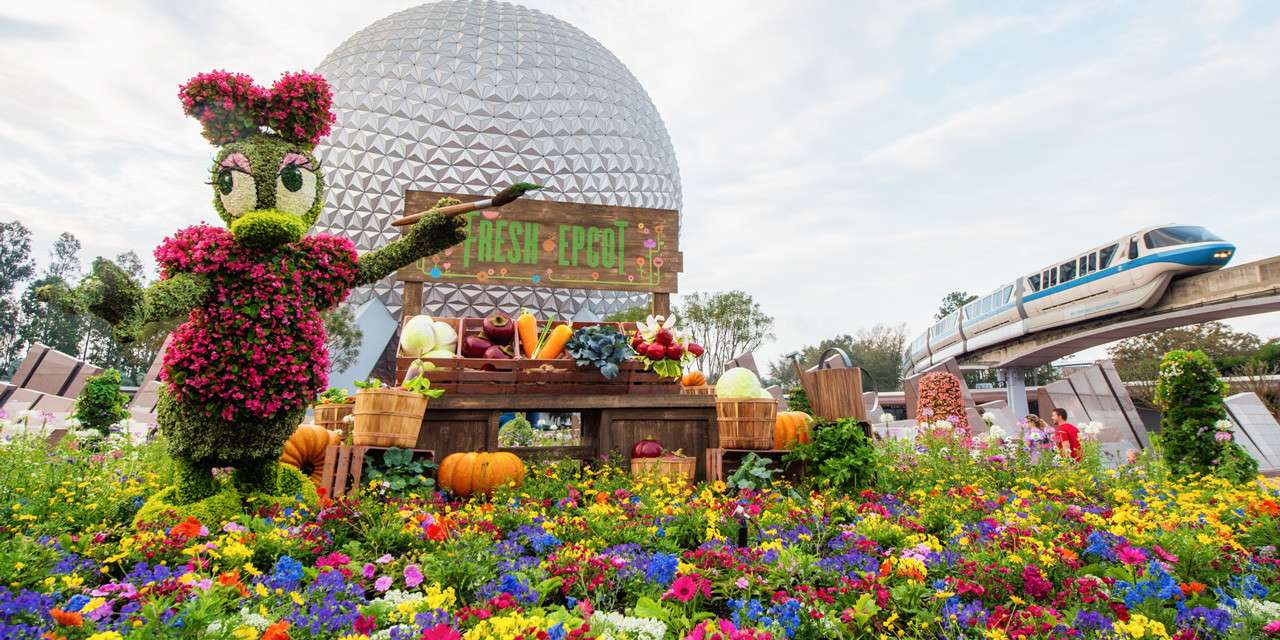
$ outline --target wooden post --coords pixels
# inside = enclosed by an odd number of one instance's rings
[[[423,283],[419,281],[407,281],[402,284],[404,284],[402,300],[402,317],[409,318],[420,314],[422,309],[423,295]]]
[[[657,315],[667,316],[671,313],[670,304],[670,294],[663,292],[654,292],[652,295],[652,314]]]

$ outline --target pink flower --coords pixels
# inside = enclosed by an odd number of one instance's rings
[[[418,565],[414,564],[410,564],[405,567],[403,573],[406,586],[412,588],[416,587],[422,583],[424,578]]]
[[[739,577],[736,582],[736,586],[740,589],[746,589],[749,585],[749,581],[744,577]]]
[[[376,572],[376,568],[374,564],[370,563],[365,563],[362,569],[362,574],[365,579],[373,579]]]
[[[420,640],[462,640],[462,635],[452,628],[444,624],[440,624],[428,629],[424,630]]]
[[[1126,544],[1121,546],[1116,549],[1116,554],[1119,561],[1127,565],[1139,565],[1146,561],[1147,557],[1146,553],[1140,549]]]
[[[1273,620],[1264,625],[1263,630],[1266,633],[1271,636],[1276,636],[1280,635],[1280,620]]]
[[[683,602],[687,602],[699,594],[709,598],[711,594],[709,581],[698,576],[681,575],[675,580],[669,590],[663,595],[663,599],[673,599]]]
[[[393,585],[393,579],[389,576],[384,575],[377,579],[374,584],[375,589],[380,592],[385,592]]]

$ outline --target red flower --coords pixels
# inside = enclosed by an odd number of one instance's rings
[[[203,535],[207,535],[208,531],[194,516],[189,516],[185,521],[174,526],[169,532],[171,536],[185,538],[189,539]]]
[[[263,634],[259,640],[291,640],[287,631],[290,623],[286,620],[280,620],[265,629]]]
[[[77,612],[68,612],[58,608],[54,608],[49,611],[51,617],[58,626],[79,627],[83,625],[83,617],[81,613]]]

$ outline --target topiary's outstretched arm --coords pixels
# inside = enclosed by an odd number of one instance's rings
[[[407,234],[384,247],[365,254],[358,259],[357,286],[376,282],[420,258],[434,254],[465,240],[466,217],[446,218],[438,214],[431,214],[416,222]]]
[[[114,337],[121,342],[131,342],[139,338],[144,325],[184,314],[201,302],[207,294],[209,286],[205,276],[188,273],[179,273],[154,283],[144,290],[124,271],[108,259],[99,258],[94,261],[91,273],[73,290],[64,281],[43,287],[37,293],[39,298],[67,312],[79,314],[91,313],[112,324]]]

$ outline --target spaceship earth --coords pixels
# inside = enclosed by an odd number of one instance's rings
[[[388,16],[355,33],[325,58],[318,69],[333,86],[336,121],[331,134],[316,147],[328,184],[319,230],[350,237],[362,252],[382,246],[400,235],[390,221],[401,216],[405,189],[487,195],[521,180],[546,185],[550,189],[525,196],[532,199],[679,210],[682,190],[675,155],[663,121],[642,86],[618,58],[584,32],[548,14],[507,3],[459,0],[424,4]],[[424,314],[484,316],[496,309],[508,311],[524,308],[561,317],[580,317],[584,310],[598,316],[647,302],[647,296],[638,293],[429,283],[424,289]],[[400,289],[392,277],[352,296],[357,304],[377,295],[394,314],[401,308]]]

